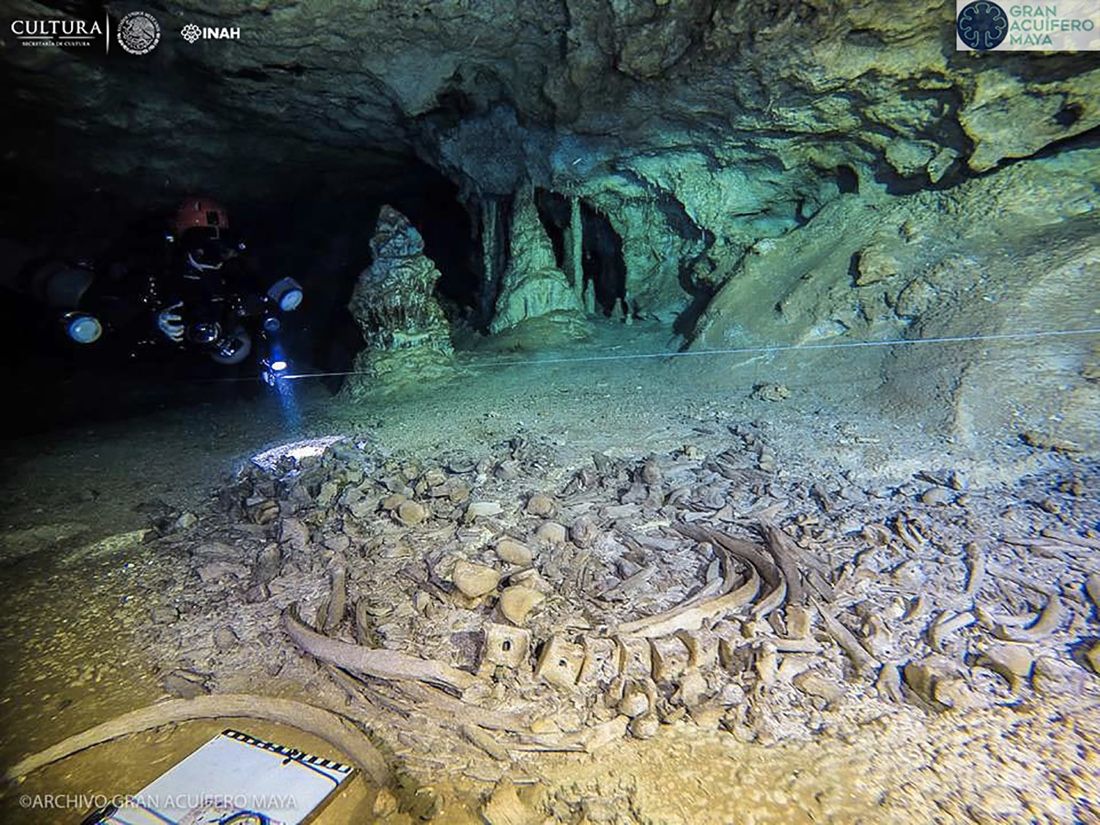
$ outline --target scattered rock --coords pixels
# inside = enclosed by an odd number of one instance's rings
[[[503,538],[497,544],[495,550],[498,557],[502,561],[507,563],[525,567],[531,564],[533,560],[533,552],[524,544],[511,538]]]
[[[493,568],[484,565],[472,563],[464,559],[460,559],[456,562],[452,576],[452,580],[457,588],[466,596],[470,598],[478,598],[492,592],[497,586],[501,577],[500,572]]]
[[[659,463],[653,459],[648,459],[643,465],[640,475],[643,482],[650,485],[662,482],[663,475]]]
[[[377,793],[372,806],[372,812],[375,817],[382,818],[390,817],[398,812],[399,804],[395,795],[387,788],[381,788]]]
[[[565,543],[567,539],[567,532],[564,526],[555,522],[545,522],[540,526],[536,532],[536,537],[541,541],[550,545],[560,545]]]
[[[427,509],[419,503],[411,500],[405,500],[397,507],[397,514],[400,521],[407,526],[414,526],[424,521],[428,515]]]
[[[792,683],[805,694],[823,699],[827,702],[834,703],[844,696],[845,692],[844,687],[818,670],[812,669],[802,672],[793,678]]]
[[[386,511],[394,511],[403,503],[408,499],[406,495],[399,493],[394,493],[383,498],[379,506]]]
[[[482,501],[480,502],[473,502],[468,505],[465,516],[467,523],[479,517],[499,516],[503,511],[503,507],[499,502],[491,501]]]
[[[254,585],[266,585],[279,575],[282,564],[282,552],[279,545],[273,543],[265,546],[257,555],[256,562],[252,569],[251,578]]]
[[[543,602],[546,597],[543,593],[522,585],[515,585],[505,589],[500,596],[500,611],[509,621],[518,626],[524,625],[530,611]]]
[[[280,542],[289,546],[292,550],[300,552],[305,551],[308,547],[310,536],[308,528],[298,519],[288,518],[281,521],[279,529],[279,538]]]
[[[933,696],[936,702],[943,707],[958,710],[966,710],[976,707],[981,704],[979,695],[969,687],[965,680],[960,677],[938,678],[934,683]]]
[[[937,506],[949,504],[954,501],[954,495],[951,491],[943,487],[932,487],[925,491],[921,496],[921,500],[924,504]]]
[[[1019,797],[1012,788],[1004,785],[996,785],[984,788],[978,792],[979,800],[967,806],[971,818],[980,825],[992,825],[996,823],[1025,820],[1031,817],[1022,816],[1025,812]]]
[[[483,804],[480,813],[486,825],[536,825],[544,820],[539,814],[520,799],[515,786],[510,779],[503,779],[494,789],[488,800]]]
[[[174,525],[176,529],[181,531],[188,530],[198,524],[199,520],[197,516],[191,512],[183,512],[176,520]]]
[[[246,578],[249,574],[249,570],[242,564],[223,561],[213,561],[199,567],[195,570],[203,584],[207,584],[231,578]]]
[[[1095,674],[1100,675],[1100,642],[1094,642],[1085,654],[1085,661]]]
[[[994,643],[987,646],[978,660],[976,664],[987,667],[1005,678],[1008,682],[1011,689],[1015,691],[1030,678],[1034,662],[1034,658],[1026,646],[1019,644],[998,644]]]
[[[635,685],[633,685],[625,691],[622,700],[619,702],[618,709],[620,713],[632,719],[639,717],[650,710],[650,703],[647,694]]]
[[[575,521],[570,529],[570,538],[577,547],[586,548],[594,544],[599,537],[601,531],[594,521],[590,518],[586,516],[582,516]]]
[[[897,275],[900,270],[898,260],[881,245],[874,244],[867,247],[858,254],[856,286],[865,286],[883,281]]]
[[[641,740],[646,740],[651,738],[656,735],[660,723],[656,713],[649,712],[632,720],[628,726],[629,733],[635,738]]]
[[[216,649],[223,652],[235,649],[239,645],[240,640],[236,633],[229,627],[223,626],[215,630],[213,638],[214,644]]]
[[[186,670],[175,670],[166,675],[162,683],[164,690],[171,695],[181,698],[192,698],[208,693],[207,678],[200,674]]]
[[[940,692],[939,684],[954,681],[954,669],[952,663],[944,657],[935,655],[919,661],[911,662],[904,667],[904,678],[907,685],[917,696],[936,707],[952,707],[954,702],[960,698],[961,691],[955,686],[947,686]]]
[[[178,620],[180,616],[179,610],[173,606],[158,606],[151,609],[151,618],[153,622],[160,624],[170,624]]]
[[[759,383],[754,386],[751,395],[752,399],[774,402],[782,401],[790,397],[791,393],[789,389],[785,385],[772,383]]]
[[[529,514],[541,517],[547,518],[553,515],[556,511],[556,504],[552,498],[546,495],[540,493],[531,496],[527,503],[526,510]]]

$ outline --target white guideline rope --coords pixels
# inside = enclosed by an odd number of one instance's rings
[[[1023,340],[1062,337],[1100,335],[1100,328],[1086,328],[1081,329],[936,337],[871,341],[852,341],[829,343],[781,345],[650,353],[581,356],[554,358],[502,360],[463,365],[464,368],[477,369],[510,366],[526,366],[533,367],[558,364],[657,359],[680,357],[700,357],[720,355],[769,354],[796,351],[810,351],[958,343],[990,341]],[[363,375],[371,373],[360,371],[336,371],[293,374],[280,376],[281,380],[297,380],[311,378]]]

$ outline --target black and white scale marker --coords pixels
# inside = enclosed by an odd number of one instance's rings
[[[227,729],[189,755],[120,806],[111,808],[89,818],[84,822],[106,825],[301,825],[312,820],[355,771],[352,767],[257,738],[235,730]]]

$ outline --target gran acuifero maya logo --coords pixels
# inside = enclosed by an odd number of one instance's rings
[[[84,19],[69,17],[45,17],[19,18],[10,21],[9,31],[17,44],[24,47],[75,49],[101,47],[110,54],[113,44],[129,55],[146,55],[154,51],[162,40],[161,22],[152,14],[141,10],[128,12],[114,21],[108,12],[102,18]],[[200,26],[188,22],[179,29],[179,36],[190,45],[200,40],[240,40],[239,27],[222,27]]]
[[[1095,0],[1059,0],[1053,3],[1012,3],[996,0],[956,0],[956,50],[964,51],[1100,51],[1100,3]]]

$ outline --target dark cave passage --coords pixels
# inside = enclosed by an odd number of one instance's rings
[[[606,217],[582,201],[581,208],[583,231],[583,268],[586,284],[591,284],[594,291],[596,303],[608,317],[626,298],[626,268],[623,256],[622,240]]]
[[[566,242],[570,224],[570,204],[568,199],[559,193],[536,187],[535,194],[535,201],[540,218],[552,244],[557,265],[560,269],[566,270],[568,262],[567,257]]]

